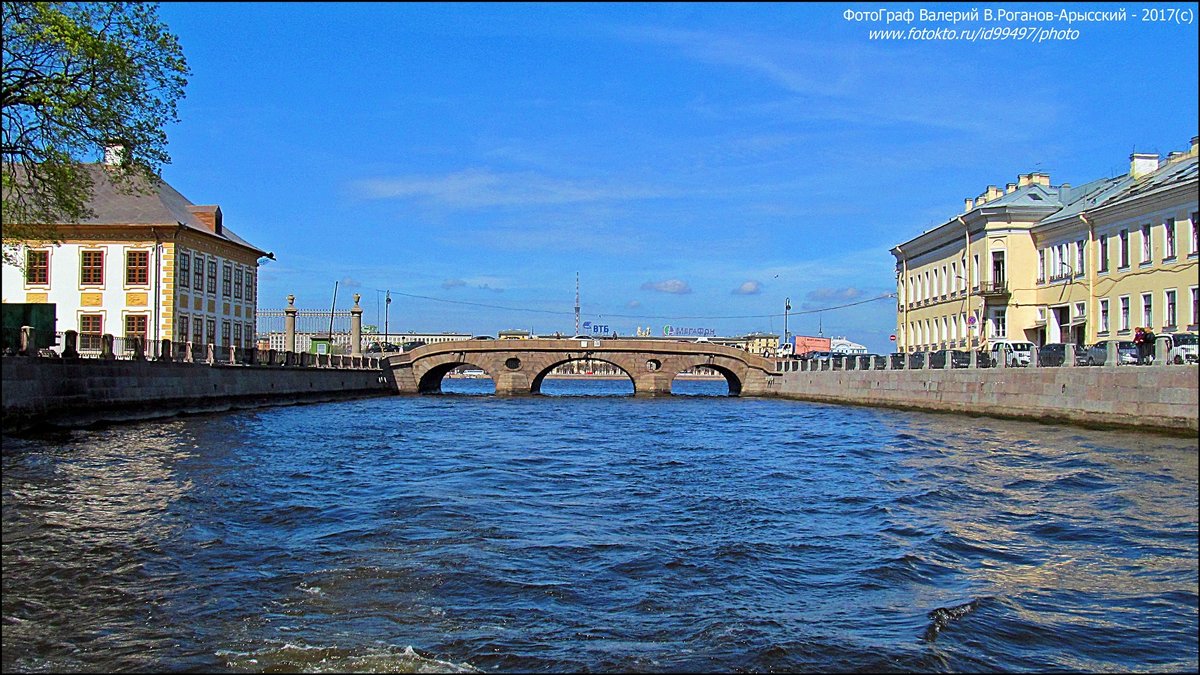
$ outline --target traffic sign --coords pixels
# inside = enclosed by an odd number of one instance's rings
[[[973,314],[967,318],[967,321],[968,325],[973,326],[976,324],[976,318]]]
[[[890,335],[890,340],[894,342],[897,339],[895,334],[891,334],[893,335]]]

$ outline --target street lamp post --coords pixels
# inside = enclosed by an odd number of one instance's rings
[[[389,316],[391,300],[390,295],[390,290],[387,290],[385,297],[385,329],[383,341],[386,342],[390,341],[389,338]]]
[[[790,297],[785,299],[785,321],[784,344],[790,344],[790,337],[788,329],[788,313],[791,308],[790,301]]]

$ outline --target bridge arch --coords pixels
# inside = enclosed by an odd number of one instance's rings
[[[670,369],[672,381],[680,373],[687,370],[693,370],[698,367],[703,367],[714,371],[724,377],[728,386],[729,396],[741,396],[747,376],[747,368],[744,362],[729,357],[705,355],[678,355],[670,358],[664,365],[664,369]]]
[[[617,363],[621,359],[602,358],[591,356],[581,356],[573,355],[554,362],[543,368],[531,379],[530,394],[540,394],[542,385],[545,379],[554,369],[567,364],[577,362],[588,362],[603,363],[613,366],[629,378],[636,394],[637,390],[637,381],[629,371],[628,366]]]
[[[442,382],[446,375],[456,368],[463,366],[470,366],[482,370],[495,383],[495,378],[489,368],[469,360],[454,358],[438,359],[437,363],[429,364],[428,368],[420,377],[417,390],[421,394],[442,394]]]

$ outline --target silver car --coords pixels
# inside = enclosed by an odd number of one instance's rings
[[[1117,342],[1118,365],[1132,365],[1137,363],[1138,355],[1137,345],[1132,341],[1102,340],[1091,345],[1087,351],[1087,365],[1103,365],[1107,362],[1108,343]]]

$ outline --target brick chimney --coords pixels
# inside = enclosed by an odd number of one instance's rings
[[[125,142],[117,140],[111,140],[104,146],[104,156],[103,163],[105,166],[114,167],[124,165],[128,158],[128,146]]]
[[[205,228],[217,235],[222,235],[223,228],[222,217],[222,213],[219,206],[215,205],[191,205],[187,207],[189,212],[196,217]]]
[[[1130,177],[1137,179],[1149,174],[1157,170],[1159,165],[1159,155],[1156,153],[1134,153],[1130,155]]]
[[[964,212],[968,212],[972,210],[975,204],[975,200],[971,198],[965,198],[965,205]]]

